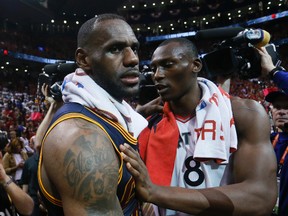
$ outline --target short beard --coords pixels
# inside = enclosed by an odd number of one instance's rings
[[[126,86],[122,86],[121,83],[120,83],[116,85],[114,83],[110,82],[98,82],[96,83],[100,86],[115,99],[119,101],[120,102],[125,98],[129,98],[137,96],[137,95],[139,91],[139,84],[136,86],[130,87],[130,88]],[[136,88],[137,86],[137,90],[132,90]]]

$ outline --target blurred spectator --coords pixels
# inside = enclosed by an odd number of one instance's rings
[[[24,166],[21,178],[21,184],[23,188],[23,190],[31,196],[34,202],[34,208],[33,212],[30,216],[39,216],[40,214],[40,209],[39,207],[40,203],[38,195],[39,187],[37,176],[37,168],[38,164],[39,156],[38,152],[35,151],[35,146],[32,146],[33,154],[31,157],[26,160]]]
[[[10,126],[9,131],[9,138],[10,142],[15,139],[17,138],[17,133],[15,129],[13,129],[15,128]]]
[[[23,169],[24,163],[28,158],[28,157],[26,153],[23,149],[24,148],[23,143],[18,136],[17,138],[12,138],[10,142],[6,148],[6,152],[4,155],[3,160],[3,164],[5,171],[8,175],[11,175],[14,181],[15,181],[18,185],[21,178]]]
[[[7,131],[6,123],[5,120],[1,119],[0,120],[0,130],[3,131]]]
[[[278,200],[276,207],[274,209],[275,214],[279,216],[287,216],[288,214],[288,159],[287,155],[288,151],[288,95],[284,93],[284,92],[277,88],[270,88],[264,90],[265,100],[272,104],[271,111],[274,129],[273,133],[271,135],[271,139],[276,155],[278,167],[278,185],[279,189]]]
[[[29,137],[30,139],[29,133],[25,128],[21,135],[23,136],[20,136],[20,140],[23,141],[24,147],[25,150],[28,156],[29,157],[33,155],[34,153],[34,149],[33,145],[34,144],[30,145],[30,141]]]
[[[242,80],[238,78],[233,78],[231,79],[230,90],[230,95],[239,97],[244,98],[256,100],[256,101],[261,102],[264,100],[264,96],[262,90],[265,88],[271,87],[275,87],[275,84],[274,84],[268,80]]]
[[[35,105],[32,109],[32,111],[28,119],[27,119],[28,121],[31,120],[34,122],[41,122],[41,121],[43,117],[42,113],[38,109]]]
[[[33,153],[34,155],[35,151],[37,151],[37,148],[36,135],[33,135],[30,139],[29,144],[29,146],[32,150],[33,148]]]
[[[19,214],[24,215],[29,215],[32,213],[33,207],[33,201],[31,197],[21,190],[21,188],[16,185],[11,178],[7,175],[3,166],[2,157],[2,146],[0,149],[0,215],[6,216],[19,215]]]

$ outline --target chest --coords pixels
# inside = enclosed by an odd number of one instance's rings
[[[199,188],[216,187],[226,182],[225,172],[227,165],[223,164],[217,164],[214,160],[210,160],[201,162],[194,159],[195,144],[199,135],[196,127],[195,126],[196,122],[195,118],[190,118],[185,121],[177,119],[177,124],[179,131],[179,135],[178,146],[176,154],[172,179],[172,186],[178,186],[188,188]],[[209,132],[207,135],[213,136],[212,131],[210,135]]]

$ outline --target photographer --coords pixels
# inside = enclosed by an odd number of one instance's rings
[[[288,94],[288,75],[287,71],[283,68],[278,66],[275,66],[273,62],[271,57],[267,51],[264,47],[261,47],[257,49],[261,57],[261,69],[262,67],[261,73],[263,77],[267,77],[274,81],[275,84],[287,94]]]
[[[44,95],[44,104],[47,110],[46,114],[38,127],[35,137],[35,149],[39,152],[41,148],[41,141],[50,123],[55,112],[60,108],[63,103],[62,98],[61,87],[62,81],[67,74],[75,70],[77,65],[74,63],[68,63],[60,61],[53,64],[49,64],[45,65],[43,69],[43,73],[40,73],[38,79],[38,87],[37,92],[39,98],[42,98]]]
[[[38,128],[35,137],[35,149],[39,152],[40,152],[41,146],[41,141],[54,115],[58,109],[59,108],[60,108],[63,103],[62,99],[55,100],[51,95],[50,92],[50,87],[48,84],[44,83],[41,87],[41,91],[45,98],[45,102],[47,107],[49,107],[47,112],[44,117],[44,118]]]
[[[272,142],[275,152],[277,160],[278,167],[277,174],[277,178],[279,190],[278,199],[277,203],[274,209],[274,215],[283,216],[288,215],[288,190],[287,186],[288,174],[288,157],[286,157],[288,150],[288,94],[288,75],[287,71],[283,68],[279,66],[275,66],[271,57],[265,48],[261,47],[256,49],[261,57],[261,73],[262,77],[271,79],[279,88],[272,88],[264,89],[263,91],[266,101],[271,103],[272,106],[271,111],[273,123],[275,130],[271,135]]]

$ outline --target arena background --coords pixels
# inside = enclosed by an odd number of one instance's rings
[[[114,0],[97,1],[92,0],[0,0],[0,79],[1,89],[17,92],[26,92],[31,95],[35,95],[37,88],[37,80],[45,65],[60,62],[73,62],[76,45],[76,34],[81,24],[86,20],[100,13],[111,12],[123,15],[131,25],[141,43],[140,56],[142,68],[147,66],[152,52],[159,43],[166,38],[173,37],[186,37],[195,41],[195,34],[200,30],[219,27],[240,26],[244,28],[259,28],[268,31],[271,35],[270,43],[275,44],[283,67],[287,67],[287,52],[288,36],[287,25],[288,5],[287,0],[260,1],[242,0],[165,0],[161,1],[143,0],[130,0],[126,1]],[[257,79],[249,80],[240,80],[234,76],[231,85],[231,93],[243,97],[251,98],[261,101],[263,97],[261,90],[266,87],[273,86],[273,83]],[[210,53],[214,44],[220,41],[210,40],[196,41],[201,54]]]

